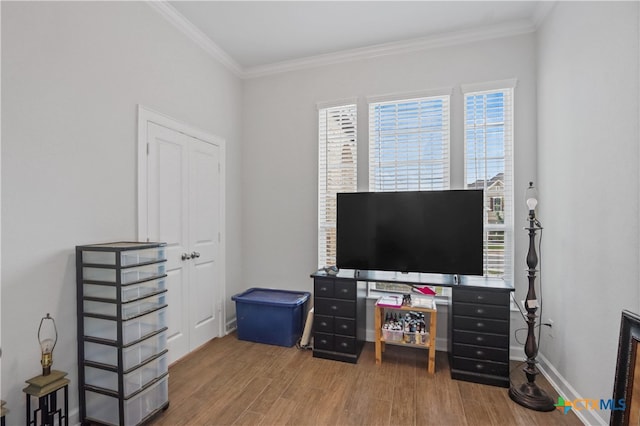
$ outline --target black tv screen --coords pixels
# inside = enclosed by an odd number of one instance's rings
[[[336,267],[349,269],[475,275],[483,275],[483,190],[449,190],[436,191],[337,193],[337,242]]]

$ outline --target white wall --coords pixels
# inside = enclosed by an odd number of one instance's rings
[[[530,34],[519,36],[345,63],[249,80],[245,83],[243,160],[244,172],[243,189],[244,223],[244,277],[247,286],[267,286],[311,291],[312,282],[308,275],[317,268],[317,175],[318,171],[317,128],[317,102],[357,97],[360,177],[366,176],[367,140],[367,96],[452,87],[452,188],[461,188],[463,184],[463,98],[459,88],[461,84],[517,78],[515,129],[515,199],[516,269],[518,292],[525,294],[524,260],[526,253],[526,234],[518,231],[525,225],[524,190],[529,180],[535,180],[536,155],[535,92],[535,36]]]
[[[544,225],[543,258],[546,302],[543,315],[554,320],[553,338],[543,331],[542,353],[582,398],[612,398],[621,310],[626,308],[638,313],[640,308],[639,275],[639,166],[639,19],[637,2],[559,2],[538,32],[538,171],[540,186],[539,216]],[[602,419],[609,420],[607,411],[597,413]]]
[[[137,104],[142,104],[227,140],[227,192],[227,296],[241,290],[241,249],[240,194],[241,168],[240,131],[242,82],[202,51],[143,2],[2,2],[2,310],[2,399],[8,400],[9,416],[6,424],[24,424],[24,380],[41,373],[36,332],[40,318],[48,312],[56,319],[60,338],[54,353],[54,368],[70,372],[70,410],[77,416],[75,265],[74,246],[81,244],[137,238],[136,188]],[[233,305],[228,302],[229,316],[234,316]]]

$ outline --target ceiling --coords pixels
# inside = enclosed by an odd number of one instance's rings
[[[317,58],[355,53],[382,46],[401,46],[407,43],[455,36],[462,33],[485,32],[507,25],[533,28],[554,2],[532,1],[169,1],[164,6],[182,19],[182,25],[192,25],[201,40],[205,39],[236,68],[244,72]]]

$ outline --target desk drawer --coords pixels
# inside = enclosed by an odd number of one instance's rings
[[[487,319],[453,315],[453,328],[456,330],[464,330],[484,333],[505,334],[509,333],[509,320],[503,320]]]
[[[495,334],[481,333],[469,331],[457,330],[453,330],[453,342],[474,345],[478,345],[487,347],[508,348],[509,346],[509,336],[506,334]]]
[[[467,289],[453,288],[452,293],[452,298],[455,303],[460,302],[483,304],[488,304],[509,306],[510,292],[501,292],[487,291]]]
[[[355,301],[322,298],[316,297],[315,300],[315,312],[320,315],[327,315],[344,317],[349,318],[355,318],[356,306]]]
[[[501,376],[508,377],[509,371],[509,364],[500,362],[487,361],[468,358],[454,356],[453,358],[452,369],[463,370],[469,372]]]
[[[335,335],[334,338],[334,351],[338,352],[353,354],[357,353],[356,352],[356,341],[355,337],[349,337],[345,336]]]
[[[316,332],[314,335],[314,349],[332,351],[343,353],[354,354],[356,353],[357,346],[355,337],[336,335]]]
[[[356,336],[356,324],[354,319],[345,318],[339,317],[334,317],[334,332],[337,334],[347,336]]]
[[[500,319],[509,319],[509,305],[492,305],[476,304],[459,302],[454,305],[455,315],[471,316],[476,317]]]
[[[314,349],[320,349],[333,351],[334,347],[334,335],[332,334],[323,333],[315,332],[314,335]]]
[[[314,297],[334,297],[334,280],[326,278],[314,278]]]
[[[334,282],[334,297],[337,298],[351,300],[356,300],[356,285],[355,281],[341,281],[339,280]]]
[[[456,356],[481,360],[487,360],[508,363],[509,361],[509,355],[508,350],[504,349],[463,344],[454,344],[454,352]]]
[[[334,329],[334,319],[332,316],[316,315],[315,316],[313,324],[314,326],[314,331],[329,333],[333,333]]]

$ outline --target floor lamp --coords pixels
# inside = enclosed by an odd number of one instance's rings
[[[535,215],[535,209],[537,205],[537,192],[531,181],[526,193],[526,200],[529,211],[529,227],[527,228],[529,237],[529,247],[527,255],[528,277],[528,290],[525,302],[526,315],[524,316],[528,327],[527,337],[524,350],[527,357],[526,366],[523,370],[528,381],[517,387],[512,385],[509,390],[509,395],[512,400],[525,407],[538,411],[553,411],[555,407],[553,401],[535,382],[536,377],[539,373],[536,364],[536,359],[538,348],[535,335],[536,313],[538,305],[535,289],[536,268],[538,264],[538,258],[535,247],[536,232],[542,228]]]

